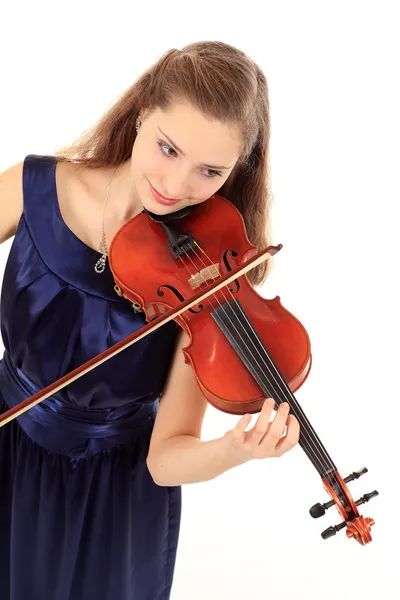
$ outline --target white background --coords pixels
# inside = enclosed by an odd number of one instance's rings
[[[399,201],[399,37],[398,2],[307,2],[150,2],[13,2],[1,9],[0,171],[23,159],[28,153],[50,154],[95,121],[133,80],[168,49],[203,40],[220,40],[241,48],[263,68],[269,83],[272,121],[273,243],[283,243],[272,274],[261,292],[267,299],[279,295],[284,306],[300,319],[310,335],[313,355],[312,373],[296,395],[343,476],[365,465],[370,472],[348,486],[356,498],[377,488],[381,494],[359,511],[374,518],[373,543],[363,547],[346,538],[344,531],[324,542],[319,532],[342,521],[334,507],[316,522],[307,513],[312,503],[328,501],[318,476],[299,446],[282,458],[250,462],[210,482],[184,486],[182,522],[172,600],[295,598],[345,600],[400,597],[398,568],[399,372],[398,211]],[[222,436],[238,419],[209,407],[204,424],[204,440]],[[0,246],[1,277],[12,240]]]

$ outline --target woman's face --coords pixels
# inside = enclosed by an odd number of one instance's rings
[[[187,206],[204,202],[219,190],[231,173],[242,151],[243,143],[241,132],[237,126],[227,126],[218,121],[212,121],[192,105],[184,102],[176,102],[166,112],[158,108],[153,111],[144,110],[141,114],[141,125],[132,150],[131,167],[133,183],[141,203],[147,210],[161,215],[177,211]],[[178,201],[177,203],[162,204],[155,198],[152,187],[163,196]]]

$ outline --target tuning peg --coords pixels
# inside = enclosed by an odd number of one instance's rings
[[[344,479],[344,482],[347,483],[355,479],[357,479],[364,474],[368,472],[368,468],[364,467],[363,468],[357,471],[355,471]]]
[[[318,518],[324,515],[326,510],[335,504],[333,500],[323,504],[319,503],[312,506],[309,511],[311,516],[314,518]],[[380,494],[376,489],[372,492],[366,494],[359,499],[354,503],[358,506],[367,502],[371,499]]]
[[[326,510],[335,504],[336,503],[332,500],[323,504],[319,503],[316,504],[311,507],[309,511],[310,515],[314,518],[318,518],[324,515]]]
[[[347,523],[345,521],[335,526],[332,526],[328,528],[321,533],[321,536],[324,540],[334,536],[339,531],[343,528],[346,527]]]
[[[359,499],[355,502],[356,506],[358,506],[369,501],[369,500],[378,495],[379,495],[379,492],[376,490],[372,491],[374,492],[368,493],[366,494]]]

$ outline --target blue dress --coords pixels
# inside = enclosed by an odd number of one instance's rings
[[[181,511],[181,487],[158,486],[153,482],[145,463],[155,417],[176,340],[177,324],[170,322],[102,364],[0,429],[0,600],[167,600],[170,596],[177,549]],[[55,157],[30,155],[25,158],[23,173],[24,208],[6,265],[1,294],[1,333],[5,350],[0,365],[0,412],[6,411],[146,324],[144,315],[133,311],[129,302],[116,294],[110,268],[98,275],[93,269],[99,254],[81,241],[63,221],[58,204],[55,176]]]

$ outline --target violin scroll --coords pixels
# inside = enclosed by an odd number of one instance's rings
[[[366,467],[354,472],[343,480],[337,471],[329,473],[323,480],[323,484],[332,499],[324,504],[318,503],[312,506],[309,512],[313,518],[318,518],[324,515],[327,508],[335,505],[344,520],[337,525],[332,526],[328,528],[321,533],[321,538],[326,539],[332,537],[343,528],[347,527],[346,534],[349,539],[353,538],[363,546],[372,541],[371,532],[371,527],[376,523],[373,519],[360,515],[356,507],[367,502],[378,494],[377,489],[370,493],[365,494],[355,502],[345,484],[357,478],[369,471]]]

